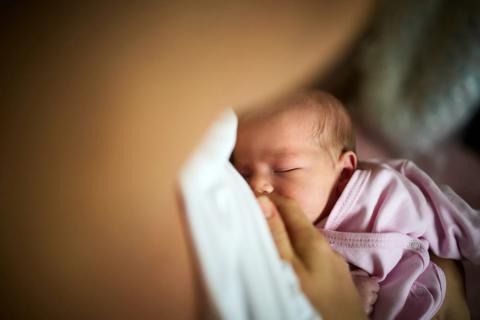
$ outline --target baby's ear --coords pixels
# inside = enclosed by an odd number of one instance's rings
[[[339,192],[343,191],[343,190],[357,167],[357,161],[358,163],[357,157],[355,153],[351,151],[348,151],[341,154],[338,163],[340,170],[338,185]]]
[[[352,151],[346,151],[341,154],[339,159],[339,163],[342,168],[348,169],[352,171],[352,174],[355,169],[356,169],[358,160],[356,154]]]

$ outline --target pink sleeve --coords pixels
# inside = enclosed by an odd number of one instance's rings
[[[444,258],[459,259],[466,259],[477,265],[480,265],[480,214],[478,210],[474,210],[448,187],[444,187],[440,188],[429,176],[410,161],[402,160],[394,160],[387,163],[410,181],[414,186],[410,188],[413,193],[421,193],[424,197],[412,197],[413,201],[426,201],[433,212],[422,212],[416,213],[424,217],[421,219],[426,225],[424,232],[420,237],[428,241],[430,248],[434,254]]]

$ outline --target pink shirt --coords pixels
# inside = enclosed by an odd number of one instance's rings
[[[393,160],[380,163],[375,161],[361,163],[350,180],[331,212],[320,228],[334,249],[342,255],[352,264],[379,278],[381,287],[372,318],[377,319],[431,319],[438,310],[444,299],[446,284],[443,272],[429,260],[429,249],[437,256],[452,259],[468,259],[478,266],[480,262],[480,214],[461,199],[449,188],[441,188],[412,162],[404,160]]]

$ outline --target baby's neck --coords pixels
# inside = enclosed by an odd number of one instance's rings
[[[316,226],[323,227],[326,221],[336,203],[340,197],[348,182],[346,184],[340,185],[342,184],[337,184],[337,185],[332,191],[326,205],[324,209],[317,219],[314,220],[313,224]],[[349,181],[351,177],[349,177],[348,181]]]

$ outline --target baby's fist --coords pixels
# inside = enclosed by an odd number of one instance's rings
[[[361,298],[362,305],[365,312],[369,315],[373,310],[373,306],[377,300],[379,289],[380,289],[377,277],[372,277],[366,272],[360,269],[352,270],[351,273],[354,283]]]

